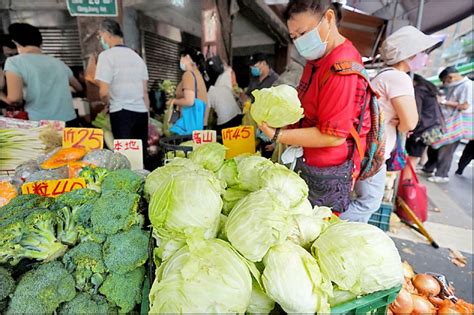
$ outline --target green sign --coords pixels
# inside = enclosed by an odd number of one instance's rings
[[[67,4],[68,10],[72,16],[118,16],[117,0],[67,0]]]

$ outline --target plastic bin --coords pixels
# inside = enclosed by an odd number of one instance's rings
[[[371,216],[368,222],[368,223],[378,227],[384,231],[388,231],[389,229],[390,221],[390,217],[393,210],[394,205],[389,203],[382,203],[381,207]]]
[[[363,296],[355,300],[350,301],[331,308],[331,314],[345,315],[346,314],[386,314],[389,306],[396,298],[402,286],[398,286],[387,290],[381,291],[376,292],[368,295]]]
[[[191,147],[183,146],[179,145],[183,142],[193,140],[191,135],[182,136],[176,135],[175,136],[165,137],[160,139],[159,144],[163,151],[163,164],[167,164],[168,160],[178,156],[184,157],[188,157],[188,154],[194,149]]]

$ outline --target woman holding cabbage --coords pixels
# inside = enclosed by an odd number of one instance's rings
[[[275,142],[290,145],[303,147],[303,158],[297,161],[296,167],[310,188],[310,200],[313,205],[331,206],[335,211],[342,212],[346,210],[350,200],[350,192],[352,188],[353,174],[357,175],[360,169],[361,158],[355,147],[351,132],[357,130],[361,141],[359,150],[365,151],[366,136],[370,129],[370,110],[361,110],[366,104],[368,94],[367,81],[357,73],[344,75],[336,74],[333,70],[345,60],[362,66],[361,56],[351,42],[340,34],[338,30],[342,5],[340,1],[322,0],[292,0],[287,6],[285,15],[290,35],[298,51],[307,61],[298,89],[298,96],[304,109],[304,117],[295,125],[288,129],[282,130],[264,122],[259,125],[264,134]]]

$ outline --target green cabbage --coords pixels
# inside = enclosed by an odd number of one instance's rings
[[[180,158],[186,158],[186,152],[181,150],[177,150],[175,151],[171,151],[167,152],[165,157],[167,160],[171,160],[177,157]],[[179,146],[184,147],[191,147],[192,149],[194,143],[191,139],[190,141],[186,141],[179,144]],[[189,151],[188,155],[190,153]]]
[[[197,164],[213,172],[217,171],[221,168],[224,163],[227,148],[219,143],[215,142],[213,143],[209,143],[203,144],[193,150],[190,155],[190,159]]]
[[[238,185],[240,189],[244,190],[255,191],[261,189],[261,180],[259,176],[261,170],[265,168],[273,165],[273,162],[265,158],[258,156],[253,155],[249,156],[241,157],[235,159],[237,164],[238,178]]]
[[[377,227],[363,223],[349,222],[343,222],[329,226],[316,240],[312,246],[312,251],[320,266],[322,273],[342,290],[349,291],[357,296],[391,288],[402,283],[403,279],[403,273],[401,261],[398,251],[390,237]]]
[[[224,182],[228,188],[229,187],[230,187],[238,185],[238,176],[237,165],[236,160],[232,159],[224,162],[222,166],[216,173],[217,178]]]
[[[239,201],[250,193],[250,191],[242,190],[235,188],[229,188],[223,193],[222,197],[223,201],[223,213],[227,215],[234,207],[237,203]]]
[[[296,244],[301,246],[304,248],[309,249],[314,240],[318,237],[323,230],[328,224],[324,219],[330,218],[333,212],[327,207],[316,207],[308,214],[296,214],[292,216],[291,230],[288,239]]]
[[[296,89],[288,85],[279,85],[279,86],[252,91],[252,95],[256,98],[250,109],[250,114],[257,124],[260,125],[265,121],[270,127],[279,128],[293,124],[299,121],[303,116],[303,111]]]
[[[330,307],[327,299],[332,295],[332,285],[321,273],[316,260],[305,249],[288,241],[271,248],[268,252],[263,261],[265,268],[263,272],[262,279],[263,284],[268,296],[277,302],[283,309],[286,313],[312,313],[325,314],[330,312]]]
[[[281,198],[278,192],[270,189],[263,189],[252,193],[238,202],[229,214],[225,229],[230,242],[244,257],[253,262],[261,261],[270,247],[286,239],[289,233],[290,225],[290,215],[285,203]]]
[[[157,272],[157,276],[150,291],[150,309],[149,314],[168,313],[244,313],[249,303],[252,290],[252,279],[246,262],[232,248],[229,243],[218,239],[210,240],[193,240],[174,254],[171,258],[161,265]]]
[[[171,175],[159,185],[153,194],[151,200],[149,207],[149,218],[157,234],[164,239],[171,237],[183,237],[188,234],[201,233],[206,238],[211,238],[216,236],[219,223],[220,215],[223,203],[221,198],[222,188],[220,181],[210,172],[194,172],[190,171]]]
[[[265,294],[260,286],[257,282],[253,281],[252,286],[252,291],[249,305],[246,312],[248,314],[269,314],[273,310],[275,306],[275,302]]]

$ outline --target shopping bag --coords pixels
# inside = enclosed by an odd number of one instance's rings
[[[170,129],[171,132],[177,135],[191,135],[194,130],[203,130],[204,126],[204,117],[205,113],[206,105],[202,100],[195,98],[195,103],[191,106],[183,106],[181,109],[181,116],[176,121]]]
[[[435,142],[431,145],[434,149],[438,149],[443,146],[459,141],[465,137],[465,135],[468,131],[465,130],[465,125],[463,117],[463,113],[456,110],[451,116],[446,119],[446,131],[443,136],[440,140]],[[471,130],[472,135],[472,126],[470,126]],[[471,117],[471,124],[472,122],[472,115]]]
[[[409,207],[415,214],[419,218],[421,222],[425,222],[427,220],[428,210],[428,202],[427,191],[426,186],[420,183],[411,163],[407,163],[407,165],[401,173],[397,196],[401,198]],[[413,223],[402,207],[398,206],[396,213],[400,218],[409,223]],[[412,176],[408,179],[404,179],[404,172],[411,172]]]

